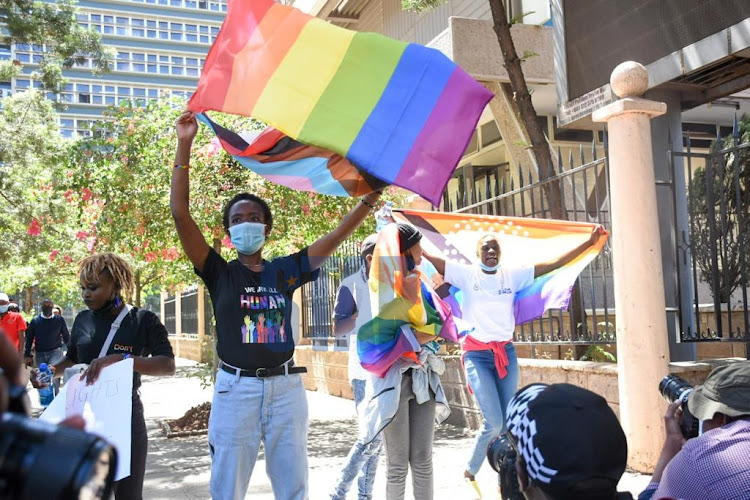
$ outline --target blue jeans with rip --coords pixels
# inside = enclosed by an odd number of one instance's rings
[[[308,475],[307,444],[308,426],[308,405],[302,380],[299,374],[263,378],[244,377],[218,369],[209,423],[208,440],[212,462],[211,467],[210,492],[213,500],[236,500],[245,498],[261,442],[264,446],[267,474],[270,480],[275,498],[289,500],[303,500],[307,499]]]
[[[358,476],[358,499],[363,500],[368,500],[372,499],[373,486],[382,446],[382,438],[379,433],[369,444],[364,444],[361,440],[357,440],[348,454],[346,464],[343,469],[334,490],[330,496],[330,500],[344,500],[350,488],[354,478]],[[364,380],[353,379],[352,384],[355,404],[358,408],[365,397],[366,384]]]
[[[464,365],[467,379],[482,414],[483,420],[482,428],[476,438],[472,454],[467,467],[469,473],[476,475],[486,458],[488,445],[493,438],[505,432],[506,428],[506,412],[509,401],[518,390],[519,373],[516,352],[513,343],[509,342],[505,347],[508,360],[507,375],[501,379],[495,366],[494,356],[491,350],[465,352]]]

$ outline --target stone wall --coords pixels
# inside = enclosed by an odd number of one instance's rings
[[[519,358],[520,376],[520,387],[534,382],[555,383],[569,383],[586,388],[603,396],[619,416],[619,400],[616,364],[546,359],[531,359]],[[296,353],[296,364],[308,367],[308,373],[302,375],[307,390],[321,391],[336,396],[353,399],[347,376],[348,353],[344,351],[315,351],[309,346],[298,346]],[[476,429],[481,425],[481,416],[472,396],[468,392],[464,373],[458,356],[445,356],[446,372],[441,378],[452,412],[447,422],[458,426]],[[680,376],[694,385],[701,384],[715,365],[722,364],[724,360],[712,360],[708,362],[683,362],[670,364],[670,371]],[[643,389],[656,391],[657,387]]]
[[[175,356],[199,362],[205,361],[202,357],[202,352],[201,343],[198,339],[182,337],[175,335],[170,335],[169,340]]]

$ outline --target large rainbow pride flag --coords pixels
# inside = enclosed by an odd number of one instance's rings
[[[421,244],[428,247],[431,253],[439,253],[463,263],[477,262],[476,248],[479,238],[487,234],[496,234],[502,250],[502,261],[505,265],[516,262],[529,264],[553,261],[587,241],[597,224],[556,220],[408,210],[393,210],[393,216],[397,221],[412,224],[424,234]],[[560,268],[536,278],[532,284],[517,292],[514,304],[516,325],[540,318],[547,309],[568,309],[573,285],[582,271],[601,251],[607,240],[606,234],[580,255]],[[451,287],[451,296],[446,298],[446,303],[454,307],[460,306],[460,295],[457,288]],[[460,312],[454,309],[454,315],[460,318]]]
[[[461,333],[453,320],[451,308],[431,289],[422,273],[418,271],[411,273],[407,271],[405,258],[400,255],[397,224],[388,224],[379,234],[371,263],[368,282],[370,289],[371,309],[374,313],[371,321],[361,326],[357,334],[357,348],[361,363],[364,368],[380,377],[384,376],[395,361],[402,357],[411,358],[415,363],[422,344],[441,338],[457,343]]]
[[[227,17],[207,57],[197,89],[189,103],[189,109],[198,112],[213,110],[252,116],[266,122],[291,138],[305,144],[331,151],[346,158],[360,170],[389,184],[394,184],[416,192],[437,206],[447,182],[466,148],[480,115],[492,94],[439,51],[414,44],[406,44],[377,34],[356,32],[338,27],[272,0],[235,0],[229,3]]]

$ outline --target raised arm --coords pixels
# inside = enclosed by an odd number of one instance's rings
[[[422,253],[423,257],[427,259],[436,269],[439,274],[443,276],[445,275],[445,259],[440,255],[431,253],[422,245]]]
[[[606,232],[601,225],[597,225],[593,230],[588,240],[569,252],[557,259],[549,262],[536,264],[534,268],[534,277],[536,278],[552,271],[568,263],[582,253],[591,246],[595,245],[598,241]]]
[[[380,197],[380,192],[373,192],[364,196],[349,212],[341,221],[334,230],[315,241],[308,249],[308,255],[310,260],[311,270],[318,269],[325,261],[338,247],[341,243],[349,237],[366,218],[378,201]]]
[[[189,207],[189,164],[192,145],[198,126],[194,113],[186,111],[178,119],[176,123],[178,142],[175,158],[175,166],[172,173],[170,197],[170,208],[181,243],[185,253],[198,271],[202,271],[210,249],[202,233],[190,214]]]

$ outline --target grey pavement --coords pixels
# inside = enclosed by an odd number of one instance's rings
[[[206,435],[184,437],[166,438],[161,427],[161,420],[181,417],[189,408],[211,400],[212,388],[202,388],[198,378],[188,376],[196,371],[194,362],[177,358],[177,374],[169,377],[154,377],[144,376],[141,391],[149,433],[149,451],[143,498],[150,499],[209,499],[210,460]],[[314,500],[328,498],[328,494],[334,485],[356,433],[356,415],[352,401],[308,390],[309,418],[309,499]],[[473,446],[473,431],[449,425],[441,425],[436,428],[433,462],[436,500],[474,499],[478,497],[462,477],[464,467]],[[273,499],[271,485],[265,473],[265,461],[262,450],[252,475],[247,497],[260,500]],[[497,476],[488,464],[484,464],[476,478],[484,499],[497,499]],[[647,484],[650,476],[625,473],[619,489],[630,491],[636,496]],[[385,498],[385,460],[382,456],[375,483],[374,498],[379,499]],[[410,479],[407,479],[406,498],[412,498]],[[356,499],[356,480],[348,498]],[[38,406],[38,399],[32,394],[32,403]]]

